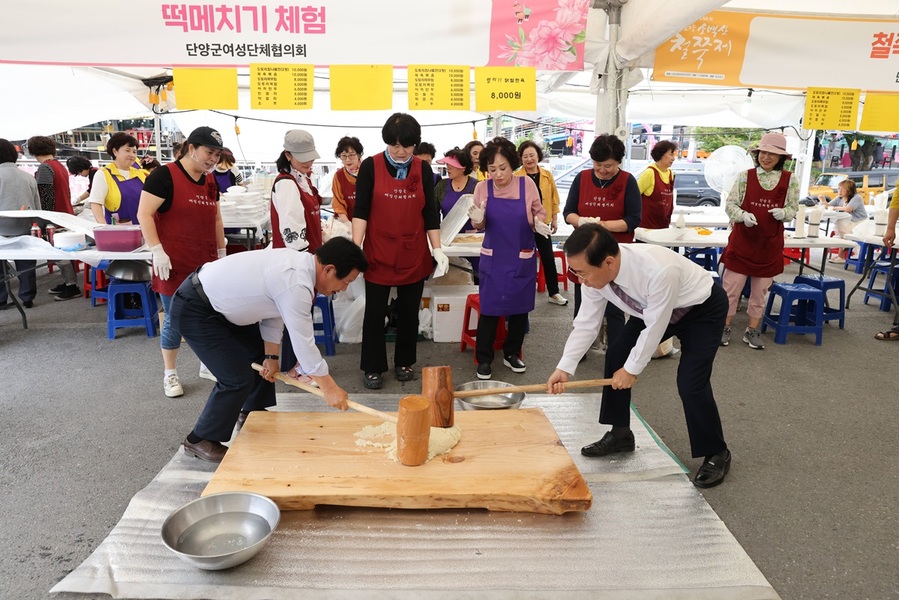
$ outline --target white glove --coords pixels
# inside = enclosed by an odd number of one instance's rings
[[[219,259],[224,258],[227,254],[227,249],[225,248],[218,248],[217,251],[217,256]]]
[[[153,255],[152,262],[153,273],[163,280],[167,280],[169,277],[172,265],[169,257],[164,250],[161,244],[158,244],[149,248]]]
[[[549,238],[551,234],[551,226],[542,221],[535,221],[535,232],[545,238]]]
[[[773,208],[768,211],[776,220],[783,221],[785,220],[785,210],[782,208]]]
[[[485,218],[485,209],[473,204],[468,211],[468,215],[470,219],[473,223],[482,223]]]
[[[743,224],[747,227],[752,227],[758,224],[756,216],[752,213],[744,211],[742,216]]]
[[[602,219],[599,217],[578,217],[578,225],[579,227],[586,224],[591,223],[599,223]]]
[[[448,271],[449,261],[444,251],[440,248],[433,248],[432,253],[433,257],[437,264],[434,273],[434,277],[441,277]]]

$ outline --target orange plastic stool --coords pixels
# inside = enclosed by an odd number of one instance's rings
[[[563,289],[568,292],[567,259],[563,250],[557,249],[553,251],[554,258],[559,258],[561,261],[561,269],[557,273],[557,279],[559,283],[563,284]],[[537,290],[540,294],[546,291],[545,275],[542,260],[538,260],[537,286]]]
[[[467,346],[476,349],[477,323],[476,319],[474,327],[470,327],[472,311],[475,311],[478,320],[480,316],[480,307],[479,294],[469,294],[467,298],[463,316],[462,330],[460,348],[460,352],[464,352]],[[502,349],[507,333],[504,317],[500,317],[497,327],[496,338],[494,344],[494,350]],[[474,362],[477,363],[476,357]]]
[[[801,258],[802,254],[802,249],[798,248],[783,248],[783,262],[784,266],[788,266],[792,262],[790,258],[796,259],[797,261]],[[805,264],[810,264],[810,252],[806,252],[805,260]]]

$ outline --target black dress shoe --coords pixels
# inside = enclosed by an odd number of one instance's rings
[[[731,466],[731,452],[726,449],[719,453],[705,458],[703,463],[693,480],[694,485],[700,488],[708,488],[716,486],[723,482]]]
[[[24,308],[30,309],[34,307],[33,301],[24,301],[23,304]]]
[[[249,414],[249,412],[240,411],[237,421],[236,425],[238,430],[242,428]],[[264,408],[260,411],[265,411],[268,410]]]
[[[382,377],[380,373],[365,373],[363,379],[363,383],[365,388],[375,390],[383,388],[383,381]]]
[[[629,432],[628,435],[622,438],[617,438],[609,431],[599,440],[581,448],[581,454],[588,457],[599,457],[611,454],[633,452],[635,449],[635,441],[633,432]]]
[[[223,459],[228,448],[222,444],[216,441],[202,440],[196,443],[191,443],[188,439],[184,439],[183,444],[185,454],[195,457],[208,462],[220,463]]]
[[[395,369],[395,375],[397,380],[402,382],[409,381],[413,380],[414,376],[414,370],[410,367],[401,367],[397,366]]]

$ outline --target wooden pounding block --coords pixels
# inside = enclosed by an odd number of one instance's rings
[[[451,368],[447,365],[437,367],[423,367],[422,372],[422,394],[430,401],[431,419],[430,423],[432,427],[450,427],[454,425],[454,392],[452,381]]]
[[[407,466],[418,466],[427,461],[430,433],[430,401],[422,395],[410,395],[400,399],[399,404],[396,434],[397,438],[397,455],[400,462]]]
[[[456,425],[463,430],[462,440],[450,451],[412,470],[387,457],[385,449],[356,446],[354,434],[369,425],[378,427],[383,421],[361,413],[252,411],[205,489],[203,495],[227,491],[251,491],[270,497],[283,510],[311,510],[318,504],[412,509],[469,508],[554,514],[588,510],[593,502],[590,490],[541,408],[514,410],[465,411],[456,415]]]

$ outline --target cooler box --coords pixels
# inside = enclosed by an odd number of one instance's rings
[[[461,338],[464,309],[468,295],[478,293],[478,285],[464,285],[460,286],[430,286],[430,307],[433,318],[433,342],[459,342]]]

